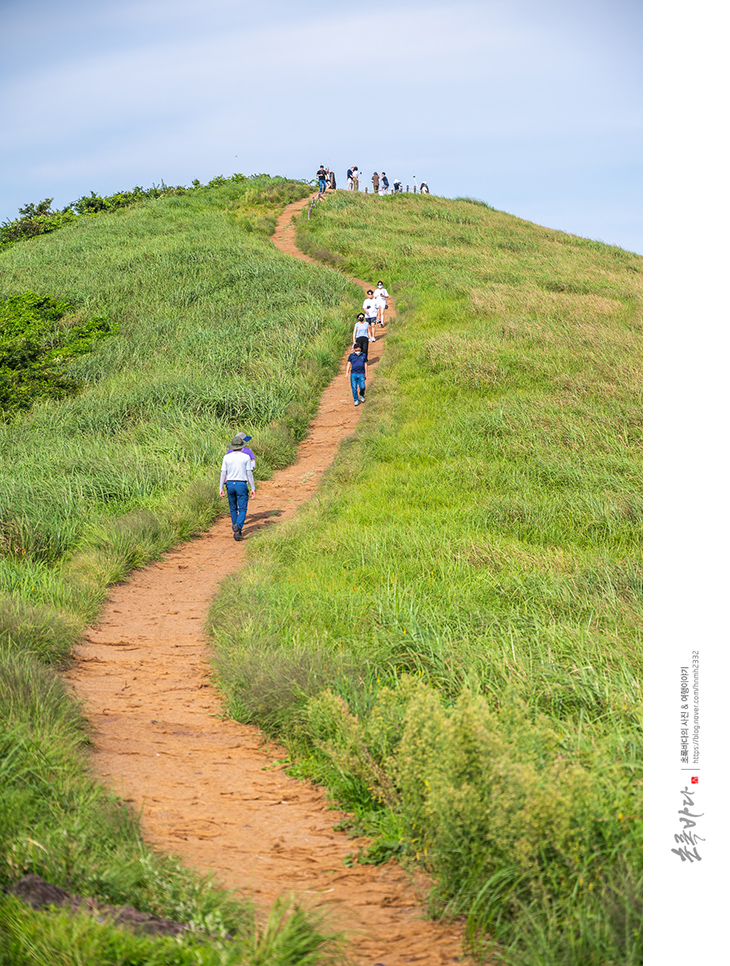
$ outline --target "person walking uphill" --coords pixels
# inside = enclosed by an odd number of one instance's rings
[[[256,469],[256,462],[255,455],[251,448],[245,445],[243,445],[241,451],[243,453],[249,455],[251,462],[252,471]],[[239,432],[233,437],[239,439],[245,444],[252,440],[252,436],[247,435],[243,432]],[[226,452],[230,454],[233,450],[230,447]]]
[[[255,489],[250,456],[243,452],[243,440],[237,435],[231,442],[229,450],[224,457],[221,468],[219,497],[223,498],[227,491],[232,524],[233,536],[236,541],[241,541],[241,533],[245,520],[249,498],[255,497]]]
[[[367,370],[367,361],[359,344],[355,344],[347,362],[346,377],[350,378],[350,384],[355,406],[365,401],[365,397]]]

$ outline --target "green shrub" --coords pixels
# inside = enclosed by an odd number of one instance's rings
[[[52,666],[63,666],[70,656],[74,645],[79,638],[82,628],[80,621],[49,606],[37,605],[10,597],[0,596],[0,648],[14,647],[19,649],[32,651],[42,663]]]
[[[38,399],[45,397],[60,398],[78,390],[80,384],[68,375],[68,367],[75,358],[91,350],[99,339],[111,334],[116,328],[102,318],[82,319],[69,302],[30,292],[0,299],[0,409],[6,415],[28,408]]]

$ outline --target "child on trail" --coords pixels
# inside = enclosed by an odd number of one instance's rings
[[[363,303],[363,309],[366,320],[372,327],[373,332],[378,319],[378,313],[377,306],[372,289],[367,289],[367,296]]]
[[[359,344],[355,344],[347,362],[346,377],[350,378],[350,384],[355,406],[365,401],[365,397],[367,370],[367,361]]]
[[[359,345],[366,361],[368,354],[368,346],[370,341],[375,341],[372,326],[366,319],[364,313],[359,313],[353,331],[353,344]]]
[[[379,325],[384,326],[384,311],[388,308],[387,299],[389,296],[387,290],[384,288],[382,280],[377,283],[374,297],[377,313],[377,321]]]
[[[242,529],[245,521],[249,498],[255,497],[255,489],[250,456],[243,452],[243,440],[237,435],[231,442],[229,449],[223,459],[221,469],[219,493],[222,499],[227,491],[234,540],[240,541]]]

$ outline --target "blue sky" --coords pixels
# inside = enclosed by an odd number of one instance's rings
[[[93,0],[5,0],[0,11],[0,101],[3,119],[0,150],[0,220],[15,218],[19,206],[51,196],[58,208],[93,190],[100,194],[152,183],[184,184],[238,171],[311,178],[320,162],[334,169],[341,184],[351,162],[369,175],[376,169],[407,183],[426,180],[435,194],[473,197],[540,224],[642,252],[642,6],[638,0],[425,0],[319,6],[290,0]]]

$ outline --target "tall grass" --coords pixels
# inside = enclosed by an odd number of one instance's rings
[[[113,214],[86,218],[49,236],[30,240],[2,254],[2,295],[32,288],[73,300],[82,313],[101,315],[119,327],[118,333],[74,364],[72,374],[85,389],[73,400],[39,402],[32,411],[0,426],[0,552],[6,561],[55,563],[94,541],[94,531],[108,528],[109,519],[144,508],[153,511],[167,533],[160,544],[169,545],[191,522],[176,518],[168,505],[181,488],[192,487],[190,498],[203,526],[220,508],[212,485],[201,500],[201,479],[212,478],[221,448],[235,429],[244,427],[254,434],[260,477],[265,478],[290,460],[315,410],[318,393],[338,364],[349,286],[337,273],[305,267],[277,253],[261,233],[240,227],[248,216],[272,213],[265,205],[272,179],[251,179],[148,202]],[[284,200],[307,189],[288,185]]]
[[[474,202],[402,195],[375,199],[339,192],[299,225],[299,244],[366,280],[383,279],[400,306],[357,437],[343,448],[317,499],[294,520],[254,542],[252,565],[225,585],[211,618],[222,682],[235,715],[257,720],[289,744],[300,772],[326,781],[369,831],[382,834],[374,852],[408,854],[434,873],[433,911],[466,917],[471,952],[512,963],[619,964],[640,962],[641,668],[641,259],[631,253],[532,225]],[[278,688],[282,701],[264,700]]]
[[[336,369],[350,324],[355,288],[333,271],[302,266],[275,251],[267,236],[282,205],[308,192],[304,186],[261,175],[144,202],[115,213],[90,216],[0,253],[0,297],[29,290],[72,302],[80,318],[104,317],[116,331],[71,367],[81,390],[72,399],[43,401],[0,425],[0,765],[0,888],[31,871],[66,889],[107,902],[124,903],[191,925],[184,945],[127,936],[114,927],[25,910],[9,899],[0,903],[0,963],[57,962],[294,962],[300,950],[306,962],[330,962],[335,954],[319,923],[296,908],[276,914],[258,941],[249,905],[235,902],[170,859],[155,857],[143,844],[134,816],[88,779],[83,762],[85,731],[79,712],[57,678],[84,626],[96,616],[109,584],[209,525],[223,510],[216,488],[220,459],[232,434],[244,428],[253,435],[259,479],[291,461],[316,409],[319,393]]]

